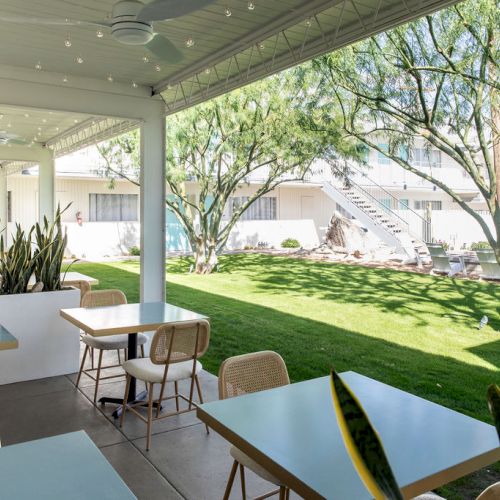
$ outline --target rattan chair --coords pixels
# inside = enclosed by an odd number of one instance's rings
[[[227,358],[222,364],[219,371],[219,398],[224,399],[283,386],[290,383],[286,366],[281,356],[273,351],[264,351]],[[259,497],[254,500],[261,500],[275,494],[279,494],[279,498],[288,500],[290,491],[284,484],[251,458],[233,445],[230,449],[230,453],[234,460],[229,477],[224,496],[224,500],[229,499],[237,470],[239,468],[241,481],[242,497],[246,499],[245,472],[245,466],[257,475],[279,487],[280,488]]]
[[[112,375],[101,377],[101,369],[107,369],[121,366],[120,359],[118,364],[102,366],[103,351],[117,350],[124,349],[126,353],[128,346],[128,334],[95,337],[85,333],[80,340],[85,344],[85,348],[76,384],[77,388],[82,374],[83,373],[95,381],[94,400],[95,404],[100,380],[122,377],[123,374]],[[109,290],[87,291],[83,296],[81,300],[81,307],[102,307],[123,304],[127,304],[127,299],[122,291],[111,289]],[[95,350],[99,352],[97,368],[94,368],[93,361],[91,369],[84,369],[86,358],[89,352]],[[137,334],[137,342],[141,349],[142,356],[144,357],[144,345],[147,341],[147,337],[143,334]],[[92,374],[96,370],[96,377]]]
[[[199,402],[204,403],[198,375],[202,368],[199,358],[207,351],[209,344],[210,326],[207,320],[197,321],[198,322],[176,323],[161,326],[155,333],[152,340],[149,358],[127,360],[123,365],[127,378],[120,425],[123,425],[125,414],[127,410],[132,412],[147,424],[147,441],[146,450],[150,449],[151,439],[152,421],[195,410],[197,405],[193,400],[194,385],[196,385]],[[144,405],[140,402],[127,405],[131,377],[144,381],[148,388],[147,419],[134,408]],[[175,399],[176,411],[160,414],[162,401]],[[182,380],[190,380],[190,386],[189,397],[179,393],[178,382]],[[174,382],[174,395],[165,397],[165,387],[167,382]],[[154,384],[160,384],[160,390],[159,397],[153,401]],[[181,398],[188,403],[188,407],[181,410],[179,404]],[[156,416],[153,418],[153,407],[156,403]]]

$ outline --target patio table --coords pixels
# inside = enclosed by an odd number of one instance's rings
[[[137,357],[137,333],[152,331],[166,324],[188,322],[209,319],[205,316],[164,302],[145,302],[147,303],[126,304],[102,307],[61,309],[61,316],[87,333],[96,337],[123,334],[128,334],[128,359],[133,359]],[[136,379],[132,377],[129,394],[129,402],[143,401],[148,393],[145,391],[138,395],[136,393]],[[115,403],[121,405],[124,400],[108,397],[102,397],[98,402],[105,403]],[[112,414],[117,418],[121,411],[121,406]]]
[[[77,285],[81,282],[84,281],[88,282],[92,286],[99,284],[99,281],[95,278],[86,275],[78,272],[69,272],[65,273],[60,273],[60,277],[63,286],[72,286]],[[29,281],[28,285],[28,289],[31,289],[35,284],[35,278],[36,277],[32,276]]]
[[[311,499],[332,498],[339,500],[359,500],[372,498],[359,478],[345,449],[337,423],[331,397],[329,376],[270,390],[201,405],[196,411],[200,419],[303,497]],[[347,372],[340,375],[360,400],[381,438],[396,478],[405,498],[411,498],[463,476],[500,459],[500,443],[494,427],[464,415],[354,372]]]
[[[17,349],[18,347],[18,340],[2,325],[0,325],[0,350],[4,350]]]
[[[100,499],[113,500],[131,500],[136,498],[110,464],[84,431],[79,431],[0,448],[0,499],[30,500],[34,499],[41,500],[69,499],[76,500]]]

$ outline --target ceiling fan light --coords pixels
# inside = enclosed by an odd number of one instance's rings
[[[122,22],[114,24],[112,28],[112,33],[116,40],[124,44],[131,45],[145,45],[153,39],[154,35],[152,25],[148,24],[132,21],[130,22]]]

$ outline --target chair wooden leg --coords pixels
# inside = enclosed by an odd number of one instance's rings
[[[279,493],[279,500],[286,500],[287,496],[287,488],[284,486],[280,486]]]
[[[200,385],[199,379],[197,375],[195,375],[195,381],[197,389],[199,400],[199,401],[202,405],[204,402],[201,387],[201,383]],[[209,428],[207,424],[205,424],[205,426],[207,434],[209,434],[210,433]]]
[[[243,465],[241,464],[239,464],[240,474],[241,489],[242,495],[242,500],[246,500],[246,493],[245,474],[245,470]]]
[[[234,481],[238,466],[238,462],[234,459],[233,463],[228,480],[225,492],[223,498],[223,500],[228,500],[231,492]]]
[[[148,386],[148,399],[147,432],[147,442],[146,451],[149,451],[151,442],[152,421],[153,399],[153,383],[149,383]]]
[[[144,347],[143,343],[140,347],[141,353],[141,357],[144,358],[145,356]]]
[[[81,364],[80,368],[76,382],[76,387],[78,387],[81,376],[82,373],[84,368],[86,357],[88,353],[89,349],[89,347],[87,344],[85,347],[84,353]]]
[[[91,365],[92,371],[95,367],[94,362],[94,348],[90,348],[91,358]]]
[[[285,500],[289,500],[290,496],[290,489],[288,488],[286,488]]]
[[[122,365],[121,364],[121,360],[120,349],[117,349],[118,360],[118,364]]]
[[[94,404],[96,404],[99,384],[101,367],[102,363],[103,350],[99,348],[99,354],[97,371],[96,376],[95,386],[94,397]]]
[[[126,379],[126,385],[123,404],[122,409],[122,411],[120,419],[120,427],[124,426],[123,425],[125,414],[127,407],[128,398],[129,394],[130,387],[131,377],[128,373]]]
[[[178,386],[178,381],[174,381],[175,400],[176,407],[176,411],[179,412],[179,398],[178,393],[179,395]]]

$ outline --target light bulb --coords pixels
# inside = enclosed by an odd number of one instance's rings
[[[97,30],[96,32],[96,36],[99,38],[103,38],[104,36],[104,34],[102,30]]]
[[[247,5],[248,9],[249,10],[253,10],[255,9],[255,5],[253,1],[249,1]]]
[[[188,38],[185,42],[186,46],[189,48],[194,46],[195,44],[195,43],[192,37]]]
[[[9,122],[7,125],[8,128],[11,128],[12,126],[11,122],[10,124]]]
[[[138,84],[134,81],[132,81],[132,86],[133,88],[137,88],[138,86]]]
[[[226,7],[225,11],[224,12],[224,13],[226,17],[230,17],[232,14],[231,9],[230,11],[229,7]]]
[[[42,123],[46,123],[48,121],[45,119],[46,118],[42,119]]]
[[[154,67],[155,71],[160,72],[161,70],[161,69],[160,65],[156,64]]]
[[[258,45],[259,49],[263,50],[265,47],[264,43],[262,42],[261,41]]]
[[[149,57],[146,55],[145,54],[142,58],[142,60],[144,63],[148,63],[149,61]]]
[[[68,35],[64,42],[64,45],[69,48],[70,47],[72,46],[72,43],[70,38],[69,35]]]
[[[306,19],[305,23],[306,27],[310,27],[311,25],[311,21],[308,17],[308,19]]]
[[[25,113],[24,116],[25,118],[29,118],[30,115],[27,113]]]
[[[84,61],[84,59],[80,56],[79,55],[76,59],[76,61],[78,64],[82,64]]]
[[[68,77],[66,76],[64,76],[62,80],[64,84],[65,83],[68,83]]]
[[[112,83],[114,80],[112,75],[110,73],[107,78],[108,82]]]
[[[208,74],[206,75],[210,74],[211,70],[210,68],[207,68],[204,70],[205,74]]]
[[[35,69],[38,70],[38,71],[42,69],[42,66],[40,61],[38,61],[35,65]]]
[[[75,119],[73,120],[76,125],[79,121],[78,119],[77,119]]]

